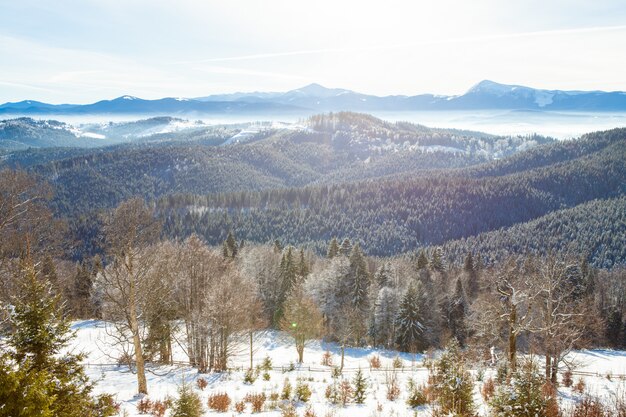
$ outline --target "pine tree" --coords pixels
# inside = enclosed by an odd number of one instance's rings
[[[360,368],[359,368],[353,380],[353,387],[354,385],[353,394],[354,402],[357,404],[362,404],[365,402],[367,395],[367,388],[368,384],[367,380],[364,376]]]
[[[72,337],[69,321],[64,318],[60,310],[60,296],[52,293],[50,284],[39,279],[34,266],[27,259],[22,268],[24,273],[19,297],[15,302],[15,308],[10,320],[14,330],[9,339],[9,343],[15,350],[15,357],[19,363],[27,359],[32,361],[33,368],[39,371],[48,368],[55,360],[54,355],[60,352],[61,348],[67,344]]]
[[[621,334],[623,326],[622,315],[617,308],[612,308],[610,312],[606,321],[606,325],[605,336],[611,347],[616,348],[620,347],[622,340]]]
[[[298,274],[302,279],[306,278],[309,274],[310,273],[310,269],[307,261],[306,260],[304,250],[305,249],[301,248],[299,254]]]
[[[464,271],[467,277],[466,284],[467,290],[467,294],[470,300],[474,300],[478,294],[479,290],[478,273],[474,264],[473,255],[469,251],[464,262]]]
[[[226,239],[224,243],[223,252],[225,256],[226,257],[235,258],[238,252],[239,247],[238,246],[235,238],[232,232],[229,232]]]
[[[59,292],[59,285],[58,278],[55,265],[53,260],[51,256],[47,255],[44,259],[42,264],[41,271],[42,278],[48,282],[56,292]]]
[[[560,415],[557,413],[551,413],[551,411],[558,410],[558,406],[554,397],[547,397],[544,393],[543,388],[545,381],[538,371],[537,366],[529,359],[521,368],[516,371],[514,377],[509,385],[502,385],[498,390],[496,394],[490,402],[494,415],[500,417],[518,417]]]
[[[417,261],[417,269],[418,271],[424,269],[428,267],[428,260],[425,251],[421,249],[418,256]]]
[[[179,387],[179,395],[174,404],[170,415],[173,417],[201,417],[203,413],[203,408],[201,400],[198,394],[194,392],[188,384],[184,383]]]
[[[430,262],[430,266],[433,271],[440,272],[444,272],[445,270],[445,265],[443,259],[443,255],[441,249],[442,248],[437,247],[433,252],[431,261]]]
[[[0,356],[0,404],[5,404],[0,409],[0,416],[43,416],[66,417],[83,416],[90,417],[113,415],[112,410],[105,408],[103,403],[90,396],[93,386],[84,372],[81,362],[84,356],[63,352],[73,335],[68,318],[64,317],[60,297],[52,291],[50,283],[40,279],[30,259],[26,259],[22,266],[22,274],[19,284],[19,296],[13,300],[14,308],[9,317],[10,332],[6,340],[11,349]]]
[[[452,334],[457,340],[461,346],[464,346],[467,335],[467,329],[465,320],[467,311],[467,303],[461,279],[459,278],[456,282],[455,291],[449,302],[448,311],[448,324]]]
[[[277,310],[274,312],[273,321],[274,326],[278,326],[283,313],[283,306],[286,300],[289,296],[294,286],[298,283],[297,276],[298,269],[293,254],[293,248],[290,246],[284,251],[280,261],[279,272],[279,280],[280,286],[277,304]]]
[[[433,387],[437,396],[437,400],[442,410],[445,415],[468,416],[474,415],[473,390],[473,380],[471,374],[466,370],[464,360],[461,354],[459,345],[453,338],[435,364],[434,369],[435,372],[432,378]]]
[[[424,297],[421,290],[421,285],[419,283],[411,283],[408,288],[401,301],[396,319],[396,341],[400,349],[413,352],[421,351],[427,347],[425,316],[424,312],[425,304]]]
[[[372,335],[374,340],[374,344],[381,343],[388,348],[392,347],[395,339],[396,323],[395,319],[398,313],[398,295],[395,289],[384,287],[379,290],[375,305],[374,314],[374,323]]]
[[[327,258],[331,259],[339,255],[340,250],[337,239],[334,236],[330,242],[327,251]]]
[[[471,252],[468,252],[468,253],[464,261],[464,271],[470,273],[470,272],[474,272],[474,265],[473,258]]]
[[[90,318],[93,313],[90,302],[93,285],[93,280],[90,272],[84,263],[82,263],[77,268],[73,280],[72,299],[72,312],[75,318]]]
[[[341,255],[345,256],[349,256],[352,250],[352,245],[349,239],[347,238],[345,238],[342,243],[340,250]]]
[[[368,291],[370,283],[369,274],[364,256],[360,248],[358,242],[353,248],[350,257],[350,284],[351,302],[354,307],[361,311],[365,312],[368,308]]]
[[[388,263],[383,263],[376,272],[375,276],[375,280],[380,289],[381,288],[391,285],[391,274],[390,267]]]

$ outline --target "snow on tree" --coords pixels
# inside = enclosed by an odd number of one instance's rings
[[[426,306],[426,302],[421,289],[421,285],[418,283],[411,283],[405,293],[400,303],[396,320],[396,341],[400,349],[412,352],[417,352],[426,348],[428,344],[427,333],[427,329],[425,319],[426,316],[424,311]]]

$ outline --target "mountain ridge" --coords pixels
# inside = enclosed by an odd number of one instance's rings
[[[316,83],[285,92],[241,92],[192,98],[168,97],[151,100],[125,95],[109,100],[102,100],[89,104],[52,104],[29,100],[0,104],[0,114],[152,114],[190,114],[300,113],[305,114],[323,111],[399,111],[442,110],[487,110],[491,109],[557,111],[626,111],[626,91],[593,91],[537,89],[520,85],[504,84],[484,79],[460,95],[438,95],[432,94],[375,96],[340,88],[328,88]]]

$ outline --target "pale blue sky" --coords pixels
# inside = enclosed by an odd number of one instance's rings
[[[626,2],[594,0],[437,0],[386,1],[346,0],[197,0],[55,0],[0,0],[0,102],[33,99],[51,102],[83,103],[128,94],[148,98],[171,96],[193,97],[235,91],[285,91],[313,82],[379,95],[433,93],[458,95],[482,78],[542,88],[626,90]]]

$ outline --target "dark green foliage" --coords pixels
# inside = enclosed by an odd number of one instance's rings
[[[54,390],[50,379],[50,375],[44,372],[31,372],[32,364],[30,361],[26,361],[16,370],[13,360],[7,355],[3,354],[0,358],[0,402],[3,406],[0,410],[0,416],[5,417],[21,416],[54,417],[53,413],[55,400],[49,393]]]
[[[342,243],[341,247],[340,248],[340,254],[344,256],[348,256],[351,254],[352,250],[352,245],[349,239],[347,238],[345,238]]]
[[[364,255],[360,248],[360,244],[357,243],[350,252],[350,262],[348,282],[348,289],[352,306],[363,313],[366,313],[369,306],[368,293],[370,282],[370,277]]]
[[[294,398],[296,401],[307,402],[310,400],[312,393],[310,388],[308,384],[300,380],[297,384],[294,393]]]
[[[70,321],[64,318],[60,309],[60,297],[51,292],[50,284],[39,279],[34,266],[26,260],[22,266],[23,276],[21,281],[19,298],[15,299],[15,309],[10,319],[13,330],[9,338],[9,344],[15,351],[15,358],[18,362],[31,361],[32,369],[39,371],[47,369],[53,365],[56,360],[54,356],[66,345],[73,336],[70,330]]]
[[[444,414],[448,413],[457,416],[472,416],[474,411],[473,392],[473,380],[467,369],[458,344],[454,338],[447,346],[441,357],[434,363],[434,375],[432,376],[433,388],[435,391],[438,402]]]
[[[614,198],[616,199],[596,200],[581,204],[575,207],[556,211],[531,221],[500,230],[483,233],[477,236],[448,242],[444,246],[445,255],[456,264],[460,264],[464,253],[470,250],[479,250],[492,263],[502,261],[512,254],[530,254],[542,256],[550,253],[589,254],[589,262],[584,261],[586,271],[590,262],[592,266],[599,268],[609,268],[626,263],[626,248],[622,236],[626,235],[626,197]],[[593,276],[587,272],[582,272],[583,265],[581,265],[582,292],[593,291]]]
[[[510,384],[501,385],[492,399],[490,404],[495,415],[500,416],[514,417],[545,416],[550,406],[550,401],[555,399],[545,398],[542,390],[545,380],[539,373],[537,367],[532,361],[527,361],[516,373],[512,379]]]
[[[407,405],[413,408],[417,407],[422,406],[428,403],[428,400],[424,392],[423,387],[417,386],[413,379],[409,378],[407,386],[408,391],[407,400]]]
[[[360,368],[359,368],[356,373],[353,380],[353,399],[356,404],[363,404],[367,397],[367,391],[368,385],[367,378],[364,377],[362,372]]]
[[[236,240],[232,232],[229,232],[227,237],[224,243],[224,256],[227,257],[231,258],[235,258],[238,252],[239,248],[237,244]]]
[[[431,259],[429,263],[431,270],[435,272],[445,272],[446,267],[444,262],[443,255],[442,251],[440,247],[436,247],[433,251]]]
[[[457,279],[454,293],[449,301],[447,312],[448,326],[452,335],[459,343],[461,347],[465,346],[465,343],[468,333],[466,322],[466,318],[468,307],[461,279]]]
[[[428,260],[425,252],[422,248],[419,252],[418,258],[417,260],[416,267],[418,270],[422,270],[428,267]]]
[[[73,316],[77,318],[92,318],[95,312],[91,303],[91,299],[93,283],[93,275],[84,262],[77,266],[75,274],[73,278],[73,285],[71,289],[72,293],[70,297],[70,306]]]
[[[376,272],[374,279],[379,288],[381,288],[392,285],[391,278],[392,280],[390,268],[388,263],[383,263]]]
[[[622,334],[623,326],[622,315],[620,311],[613,307],[608,315],[606,322],[606,326],[605,335],[607,340],[609,344],[612,348],[618,348],[623,344]]]
[[[179,388],[179,396],[174,403],[170,415],[172,417],[201,417],[203,413],[203,406],[199,395],[195,392],[193,390],[190,385],[183,383]]]
[[[339,247],[337,239],[333,237],[330,242],[327,251],[327,258],[331,259],[339,255]]]
[[[304,249],[301,248],[299,252],[298,274],[302,280],[303,279],[305,278],[309,275],[310,271],[310,268],[307,260],[305,257]]]
[[[428,345],[426,316],[425,312],[426,306],[425,296],[422,291],[421,285],[418,281],[417,283],[411,283],[401,301],[396,319],[397,346],[404,351],[416,352],[424,350]]]
[[[70,322],[63,314],[59,295],[53,292],[49,283],[39,278],[33,264],[27,258],[22,265],[22,274],[19,279],[19,296],[14,299],[14,310],[9,316],[10,330],[6,341],[12,349],[0,357],[0,403],[5,405],[0,408],[0,416],[43,416],[66,417],[84,416],[89,417],[105,417],[115,414],[115,406],[103,397],[96,399],[90,396],[93,386],[85,374],[81,364],[82,356],[62,352],[73,335],[70,329]]]

